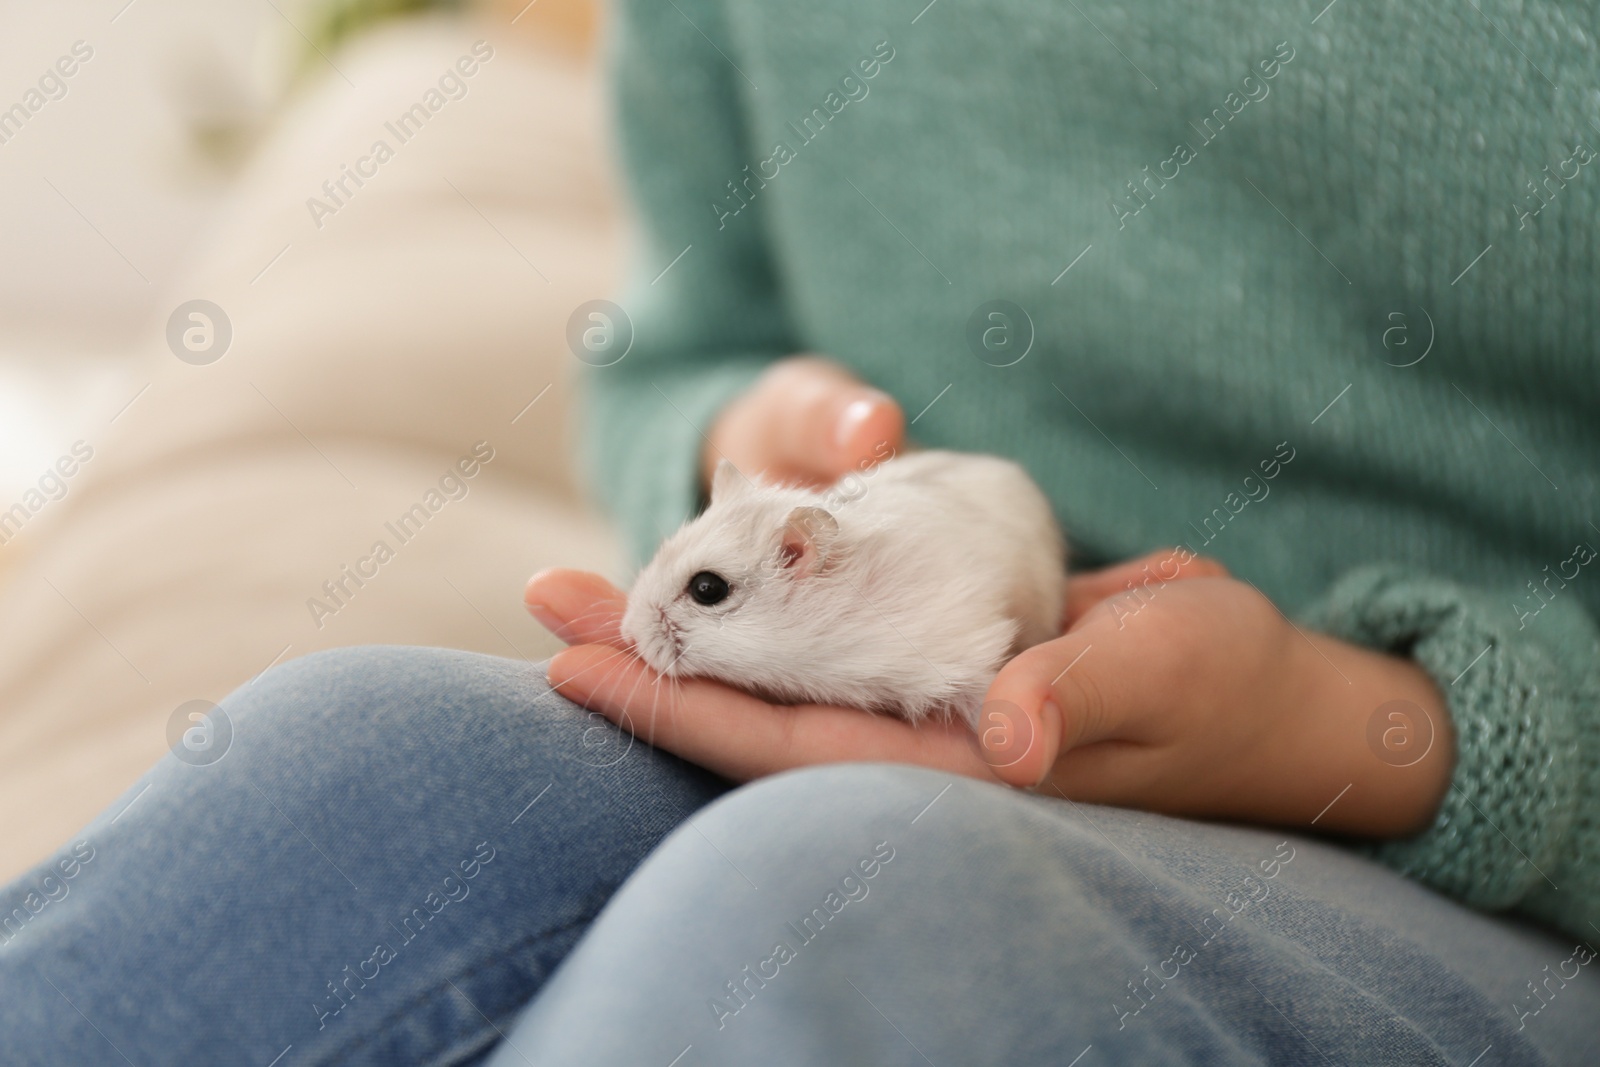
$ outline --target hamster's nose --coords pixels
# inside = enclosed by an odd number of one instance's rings
[[[624,615],[620,628],[620,633],[626,647],[658,672],[664,672],[680,655],[682,642],[676,625],[669,616],[664,605],[631,605]]]
[[[665,629],[664,623],[658,621],[659,607],[650,604],[630,602],[624,610],[619,626],[619,634],[623,648],[632,652],[647,663],[654,666],[657,660],[654,647],[657,633]]]

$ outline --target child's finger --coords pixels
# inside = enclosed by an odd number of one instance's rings
[[[813,705],[775,706],[727,686],[707,680],[663,678],[633,656],[605,647],[581,646],[562,651],[550,662],[549,677],[553,688],[571,700],[600,713],[646,741],[738,782],[801,766],[831,762],[901,762],[931,766],[974,777],[994,778],[974,750],[965,726],[928,724],[916,729],[899,720],[856,710]]]
[[[774,477],[818,486],[831,484],[844,474],[869,467],[902,447],[906,423],[902,410],[892,397],[861,382],[845,369],[820,357],[797,357],[775,365],[749,393],[735,401],[714,426],[706,459],[708,472],[718,458],[728,458],[748,474],[766,473]]]
[[[805,473],[820,482],[830,483],[874,456],[873,449],[881,444],[898,449],[904,434],[904,419],[898,404],[889,395],[865,385],[839,365],[821,358],[803,357],[789,361],[773,373],[760,392],[760,405],[766,409],[757,422],[765,428],[773,465]]]
[[[1167,672],[1156,670],[1162,652],[1144,643],[1118,639],[1114,631],[1079,630],[1022,652],[1005,666],[990,687],[983,710],[985,721],[1010,729],[1010,736],[980,732],[997,775],[1013,785],[1032,786],[1042,781],[1064,752],[1105,740],[1141,740],[1137,712],[1150,703],[1150,687],[1159,685]]]
[[[577,570],[553,568],[535,574],[529,581],[524,594],[526,608],[540,623],[568,644],[604,644],[621,647],[620,623],[626,604],[626,596],[600,575]]]

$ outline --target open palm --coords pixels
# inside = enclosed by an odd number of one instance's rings
[[[1006,780],[982,756],[977,739],[964,723],[925,723],[915,728],[898,719],[850,708],[814,704],[776,705],[714,680],[664,678],[626,648],[618,629],[626,596],[599,575],[573,570],[551,570],[534,576],[524,597],[537,617],[572,646],[555,657],[548,670],[551,684],[570,699],[600,713],[641,738],[739,782],[798,766],[841,761],[915,763],[994,781]]]

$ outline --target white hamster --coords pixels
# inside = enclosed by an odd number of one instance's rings
[[[671,677],[710,677],[782,704],[811,702],[889,712],[913,721],[956,715],[975,727],[983,698],[999,669],[1015,652],[1059,635],[1065,600],[1065,543],[1048,501],[1021,466],[999,457],[923,450],[891,459],[822,491],[754,483],[724,459],[715,472],[708,508],[666,540],[633,584],[621,624],[622,635],[652,668]]]

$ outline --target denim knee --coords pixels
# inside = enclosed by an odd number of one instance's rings
[[[246,1054],[265,1064],[292,1043],[296,1062],[462,1062],[530,999],[620,883],[668,831],[727,787],[704,771],[640,744],[550,691],[542,666],[451,650],[369,646],[329,651],[284,663],[224,698],[210,729],[216,747],[167,756],[81,833],[86,845],[70,895],[6,948],[0,983],[0,1021],[9,1063],[104,1062],[99,1027],[137,1059],[212,1063]],[[52,976],[73,1003],[33,978],[7,983],[30,966]]]
[[[750,783],[716,801],[671,835],[643,865],[512,1037],[527,1055],[550,1062],[633,1062],[662,1053],[665,1061],[692,1043],[698,1063],[911,1062],[901,1038],[876,1010],[906,1023],[927,1005],[938,1005],[934,1019],[986,1011],[971,992],[1014,966],[1056,977],[1075,948],[1087,959],[1105,944],[1041,937],[1040,917],[1088,914],[1076,906],[1097,896],[1069,874],[1080,861],[1096,868],[1102,846],[1084,836],[1061,861],[1031,820],[1048,817],[1043,802],[1007,788],[925,768],[879,764],[842,764],[806,768]],[[597,1039],[597,1024],[612,1013],[638,1021],[637,1031]],[[965,1027],[978,1046],[992,1029],[975,1022]],[[948,1062],[983,1062],[979,1049],[968,1049]]]
[[[931,831],[954,820],[964,823],[998,818],[1025,795],[1009,788],[985,783],[952,773],[905,764],[845,763],[806,767],[757,780],[726,796],[697,818],[697,825],[708,831],[725,832],[743,848],[770,851],[777,860],[785,850],[809,841],[828,845],[857,832],[883,832],[901,836],[918,831]]]
[[[543,665],[451,649],[392,645],[367,645],[335,648],[314,652],[273,666],[256,679],[237,688],[222,705],[232,714],[272,714],[284,725],[305,720],[319,722],[330,717],[354,717],[360,721],[413,718],[451,708],[465,715],[495,715],[507,702],[548,701],[576,711],[576,707],[548,688]]]
[[[959,781],[965,794],[971,787],[990,788],[960,776],[914,765],[871,763],[842,763],[810,766],[759,779],[726,796],[696,820],[702,828],[724,827],[733,835],[751,834],[749,844],[781,847],[785,836],[762,832],[776,828],[786,832],[807,830],[829,840],[855,826],[903,821],[908,826],[934,798]],[[992,787],[999,797],[1014,795],[1010,789]]]
[[[278,665],[224,699],[221,707],[232,720],[236,748],[251,757],[270,757],[273,766],[298,763],[327,779],[375,776],[392,781],[420,803],[444,804],[468,791],[481,791],[487,781],[526,780],[534,787],[585,793],[597,807],[633,805],[645,794],[671,793],[669,808],[695,807],[728,788],[725,782],[647,745],[551,689],[543,664],[448,649],[402,646],[357,646],[318,652]]]

